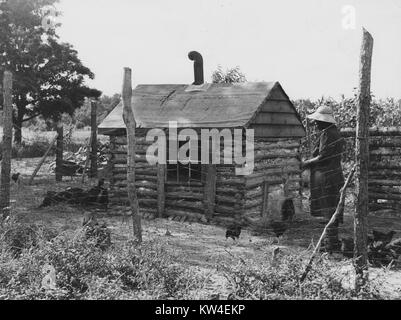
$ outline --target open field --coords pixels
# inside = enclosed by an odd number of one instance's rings
[[[29,128],[22,128],[22,139],[27,145],[36,141],[46,141],[50,142],[54,137],[56,133],[55,131],[45,131],[33,130]],[[77,144],[87,144],[89,140],[90,134],[90,127],[88,130],[82,129],[84,130],[73,130],[71,142]],[[107,141],[108,137],[107,136],[99,135],[98,138],[102,141]],[[0,126],[0,140],[2,140],[3,130]],[[63,133],[67,135],[67,132]]]
[[[298,216],[278,244],[270,234],[258,235],[249,230],[243,230],[240,239],[236,242],[225,239],[225,231],[224,227],[195,223],[182,223],[165,219],[143,220],[143,227],[144,243],[153,242],[161,244],[177,264],[197,274],[207,275],[207,280],[202,290],[195,294],[197,298],[208,298],[217,292],[224,298],[232,291],[232,286],[225,277],[219,266],[235,264],[242,260],[251,265],[255,263],[270,261],[273,249],[279,247],[282,255],[294,255],[307,259],[311,253],[310,244],[316,242],[324,226],[320,221],[305,214]],[[63,190],[70,186],[83,188],[78,177],[72,181],[66,177],[62,183],[56,184],[53,176],[49,173],[48,166],[52,159],[49,159],[39,173],[32,186],[26,184],[27,180],[35,165],[39,159],[27,159],[19,161],[13,161],[13,171],[18,170],[22,175],[22,183],[19,187],[14,184],[12,191],[12,211],[19,221],[42,224],[55,229],[59,232],[74,234],[81,226],[85,210],[75,206],[59,205],[46,208],[38,208],[46,191],[52,190],[57,191]],[[100,221],[106,222],[112,233],[112,241],[117,246],[127,242],[131,238],[132,230],[130,219],[122,216],[112,207],[106,211],[96,211]],[[372,269],[371,278],[379,277],[383,283],[381,287],[383,292],[390,293],[393,298],[400,297],[401,283],[401,273],[397,271],[386,271],[378,269]],[[344,275],[343,281],[350,283],[352,277],[352,265],[350,260],[345,260],[339,256],[329,258],[333,271]],[[399,218],[393,217],[378,217],[370,216],[370,225],[376,228],[401,230],[401,222]],[[346,209],[345,222],[341,231],[342,235],[351,235],[353,227],[351,207],[349,203]],[[97,181],[87,181],[85,187],[95,184]],[[166,235],[167,229],[172,235]],[[305,202],[305,211],[307,207]]]

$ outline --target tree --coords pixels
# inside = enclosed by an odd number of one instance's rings
[[[247,81],[245,75],[241,72],[239,65],[234,68],[228,69],[224,72],[221,67],[220,64],[217,68],[217,70],[213,72],[212,77],[212,82],[215,83],[236,83],[245,82]]]
[[[99,98],[97,109],[97,120],[98,124],[103,121],[106,116],[120,103],[121,99],[121,94],[114,94],[113,96],[103,95]],[[75,111],[74,116],[75,123],[78,129],[85,127],[90,125],[90,116],[91,110],[89,104],[85,104]]]
[[[88,87],[84,85],[85,77],[93,79],[94,75],[89,68],[84,66],[78,57],[78,53],[69,43],[60,43],[50,38],[48,45],[49,54],[50,58],[40,70],[40,74],[44,76],[42,81],[40,82],[41,90],[35,94],[30,104],[30,108],[24,112],[30,116],[27,119],[41,115],[46,119],[51,119],[57,122],[64,112],[72,116],[77,108],[81,107],[84,103],[86,97],[97,98],[101,95],[100,91]]]
[[[101,93],[84,85],[86,78],[94,79],[94,75],[80,60],[77,53],[69,43],[60,43],[55,30],[58,25],[54,28],[46,28],[42,25],[48,16],[48,8],[59,0],[6,0],[0,4],[0,25],[2,32],[0,36],[0,65],[1,71],[8,69],[12,71],[15,76],[14,94],[14,114],[13,118],[15,133],[15,143],[21,143],[21,128],[23,123],[40,115],[44,118],[56,121],[60,118],[62,113],[73,114],[75,110],[83,104],[85,97],[98,97]]]

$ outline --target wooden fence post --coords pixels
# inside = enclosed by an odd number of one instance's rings
[[[166,164],[159,164],[158,162],[157,167],[157,180],[158,204],[158,209],[157,213],[159,218],[163,217],[165,213],[165,190],[166,170]]]
[[[267,182],[265,178],[265,181],[263,182],[263,186],[262,190],[263,194],[262,198],[261,215],[263,222],[266,222],[268,219],[267,214],[268,204],[269,186],[268,180]]]
[[[3,75],[3,97],[4,101],[3,106],[3,117],[4,121],[3,132],[3,146],[1,167],[0,190],[0,211],[2,215],[3,221],[10,213],[10,185],[11,163],[12,141],[12,129],[13,125],[12,114],[12,86],[13,76],[11,72],[5,71]]]
[[[90,102],[91,106],[91,145],[90,164],[91,162],[90,175],[92,177],[97,177],[97,124],[97,104],[94,100]]]
[[[355,210],[354,229],[354,251],[356,276],[355,287],[358,290],[365,284],[368,278],[367,235],[368,231],[367,221],[368,213],[368,177],[369,155],[369,116],[371,97],[370,89],[371,77],[371,68],[373,44],[373,39],[369,32],[363,29],[363,38],[361,50],[359,78],[359,88],[357,104],[356,152],[356,187],[357,201]]]
[[[136,124],[131,104],[132,102],[132,72],[130,68],[124,68],[124,76],[122,93],[123,109],[123,119],[126,126],[127,134],[127,182],[128,196],[130,204],[132,217],[133,229],[134,236],[140,244],[142,241],[142,235],[141,218],[139,210],[139,205],[136,191],[135,180],[135,147],[136,143],[135,136],[135,130]]]
[[[205,214],[208,220],[212,219],[212,218],[214,214],[215,207],[216,187],[216,165],[214,164],[208,164],[206,167],[207,172],[206,173],[206,179],[204,189],[204,198]]]
[[[56,129],[57,133],[56,154],[56,167],[55,171],[56,175],[56,181],[58,182],[62,181],[63,175],[62,167],[63,165],[63,142],[64,136],[63,129],[63,125],[61,121],[58,121]]]

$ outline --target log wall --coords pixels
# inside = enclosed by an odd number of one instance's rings
[[[371,128],[369,131],[369,156],[370,160],[369,167],[369,195],[370,209],[374,210],[387,209],[401,209],[401,127],[385,127],[383,128]],[[348,139],[355,139],[355,129],[344,129],[340,131],[344,137]]]
[[[136,139],[136,153],[137,153],[135,166],[136,170],[135,178],[139,203],[142,213],[156,215],[157,211],[158,188],[157,181],[157,166],[151,166],[146,160],[146,148],[152,143],[146,142],[144,137],[138,136]],[[110,136],[110,146],[111,154],[112,177],[110,183],[110,201],[112,205],[125,206],[129,203],[127,189],[127,140],[125,136]]]
[[[294,199],[294,203],[300,211],[300,197],[301,177],[299,155],[300,140],[286,139],[271,140],[266,139],[255,139],[255,165],[253,174],[246,176],[236,176],[235,171],[235,165],[215,165],[215,181],[211,181],[215,189],[215,196],[210,198],[205,191],[206,181],[201,182],[181,183],[166,181],[163,189],[164,193],[164,205],[163,216],[179,221],[212,221],[216,223],[227,223],[241,220],[241,218],[257,220],[265,217],[281,220],[280,211],[284,199]],[[141,212],[154,216],[159,215],[158,198],[160,203],[160,184],[158,184],[158,175],[161,169],[156,166],[150,166],[146,160],[146,149],[151,143],[146,142],[144,136],[137,136],[136,179],[138,196]],[[128,203],[126,176],[126,141],[126,136],[110,136],[111,159],[113,174],[110,182],[111,186],[110,196],[112,204],[124,206]],[[202,175],[207,176],[208,166],[203,166]],[[264,187],[267,183],[267,200],[264,196]],[[213,215],[209,215],[212,207]],[[265,204],[264,210],[262,210],[264,200]],[[210,205],[211,198],[214,203]]]
[[[262,139],[260,138],[255,140],[255,166],[254,173],[245,177],[244,209],[247,220],[256,221],[261,219],[265,222],[272,220],[281,220],[281,209],[283,202],[287,199],[292,199],[297,214],[301,211],[301,175],[299,155],[300,141],[293,139]]]

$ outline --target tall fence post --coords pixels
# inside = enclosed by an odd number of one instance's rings
[[[132,217],[133,229],[134,236],[140,244],[142,241],[142,234],[141,219],[135,183],[135,144],[136,146],[135,130],[136,124],[131,104],[132,104],[132,72],[130,68],[124,68],[124,76],[122,93],[123,109],[123,119],[126,126],[127,134],[127,141],[128,145],[127,152],[127,182],[128,196],[130,204]]]
[[[13,125],[12,114],[12,86],[13,76],[11,72],[5,71],[3,75],[3,99],[4,97],[3,110],[4,123],[3,130],[3,146],[1,167],[0,190],[0,211],[4,220],[10,213],[10,185],[11,163],[12,141],[12,129]]]
[[[368,177],[369,155],[369,117],[371,97],[370,89],[371,79],[371,68],[373,44],[373,39],[369,32],[363,29],[363,38],[361,50],[359,78],[359,88],[357,104],[356,150],[356,187],[357,201],[355,209],[354,230],[354,244],[355,248],[354,252],[356,277],[355,286],[358,291],[365,283],[368,278],[367,236],[368,230],[368,225],[367,221],[368,215]]]
[[[56,167],[55,171],[56,175],[56,181],[58,182],[62,181],[63,175],[63,169],[62,171],[63,163],[63,144],[64,134],[63,125],[61,121],[58,121],[57,124],[56,129],[57,133],[56,150]]]
[[[90,102],[91,106],[91,148],[90,161],[91,165],[90,170],[90,176],[93,177],[97,177],[97,124],[97,104],[94,100]]]

